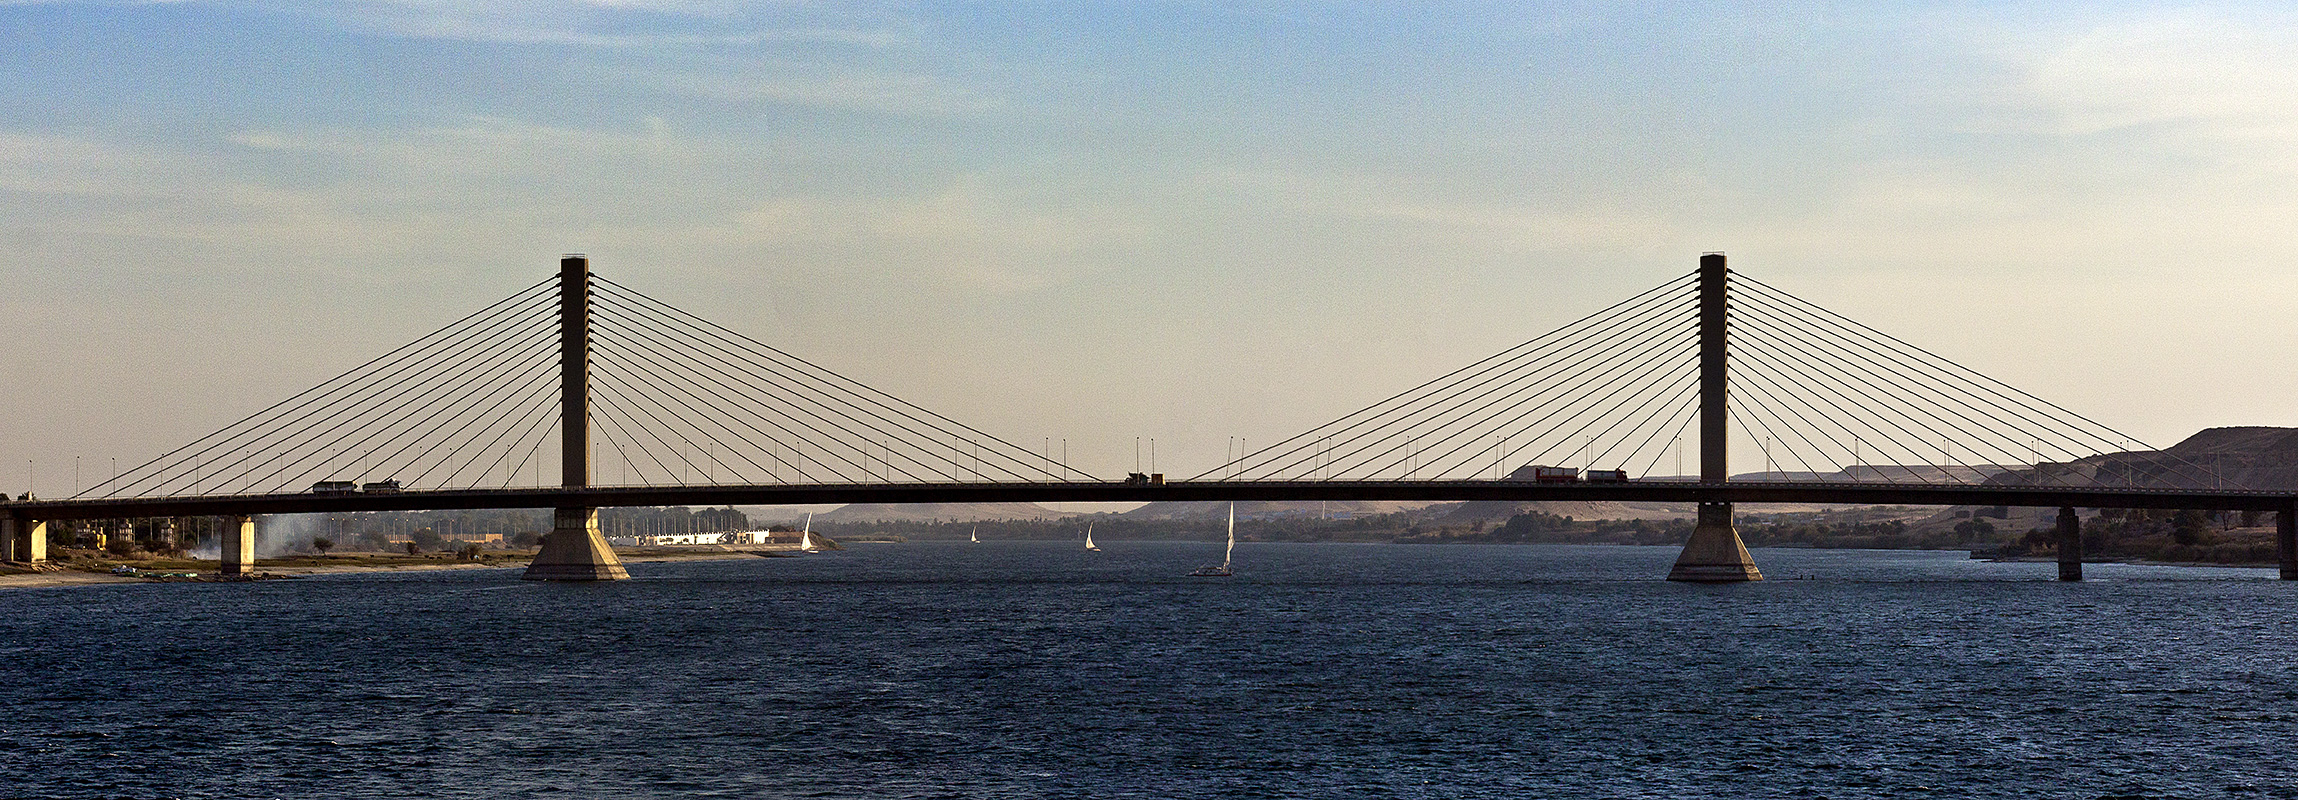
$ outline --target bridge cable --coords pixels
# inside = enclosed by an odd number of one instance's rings
[[[497,375],[473,380],[463,394],[445,402],[451,413],[431,412],[434,420],[430,428],[402,433],[406,441],[381,458],[381,463],[396,464],[410,450],[430,440],[430,445],[405,463],[410,470],[447,442],[431,440],[447,426],[464,417],[469,417],[451,436],[458,436],[473,423],[504,402],[520,385],[534,383],[540,369],[555,361],[555,347],[546,341],[539,347],[530,345],[524,360],[494,365],[500,371]],[[464,402],[483,392],[496,399],[492,405],[471,413],[483,399],[464,407]],[[385,446],[379,445],[370,449],[362,459],[370,458]],[[520,372],[532,373],[521,379]],[[367,476],[363,470],[361,480]]]
[[[1912,419],[1911,410],[1950,428],[1959,427],[1939,414],[1923,409],[1907,396],[1942,409],[1975,426],[1976,430],[2006,442],[2008,447],[1992,444],[1985,445],[2008,460],[2016,458],[2011,451],[2019,446],[2022,438],[2039,449],[2043,440],[2064,438],[2063,434],[2054,434],[2047,426],[2041,430],[2031,429],[2005,418],[1967,404],[1963,412],[1946,406],[1939,401],[1947,396],[1922,380],[1911,381],[1888,372],[1889,368],[1876,358],[1861,355],[1832,341],[1807,342],[1800,349],[1847,367],[1835,370],[1847,379],[1868,385],[1876,394],[1865,394],[1869,404],[1890,409]],[[1914,387],[1928,390],[1928,394],[1914,391],[1888,392],[1861,377],[1861,372],[1901,388]],[[1925,423],[1925,428],[1944,437],[1944,441],[1952,443],[1954,439]],[[1800,329],[1791,321],[1779,321],[1780,325],[1790,330]],[[1997,428],[2005,424],[2012,429],[2009,435]]]
[[[423,452],[408,460],[405,469],[411,470],[428,461],[410,480],[410,485],[425,486],[430,475],[451,463],[482,435],[507,418],[509,413],[531,402],[538,391],[547,392],[555,381],[550,380],[553,375],[548,371],[541,371],[536,375],[528,375],[523,385],[517,381],[507,382],[491,390],[496,397],[490,405],[472,410],[460,410],[455,414],[441,417],[447,420],[468,416],[453,432],[431,442]],[[539,366],[551,364],[551,347],[546,347],[538,356]],[[434,460],[432,454],[452,442],[460,442]],[[421,439],[433,439],[438,427],[421,435]],[[470,433],[472,426],[478,426],[477,433]],[[448,473],[452,476],[460,473],[459,469]],[[475,456],[463,463],[469,463],[476,460]]]
[[[1596,399],[1592,386],[1618,382],[1618,374],[1642,372],[1626,382],[1636,385],[1652,374],[1654,366],[1672,355],[1667,348],[1670,333],[1664,320],[1649,326],[1635,339],[1623,343],[1626,349],[1598,350],[1572,362],[1556,366],[1550,372],[1561,372],[1592,359],[1602,359],[1567,375],[1545,375],[1554,382],[1517,396],[1517,400],[1475,422],[1457,420],[1440,424],[1439,429],[1462,423],[1462,430],[1434,442],[1438,449],[1463,435],[1481,439],[1486,425],[1530,403],[1531,407],[1493,426],[1502,429],[1513,426],[1532,413],[1548,410],[1551,418],[1562,417],[1564,421],[1532,439],[1537,442],[1581,413],[1580,404]],[[1438,466],[1463,453],[1470,442],[1457,445],[1436,457]],[[1466,413],[1487,413],[1497,401],[1486,401]],[[1528,425],[1513,435],[1501,437],[1504,443],[1530,429]],[[1467,403],[1463,402],[1437,413],[1447,415]],[[1475,402],[1499,393],[1495,390],[1465,402]],[[1499,388],[1499,392],[1513,390],[1514,382]],[[1448,474],[1450,468],[1440,467],[1439,475]],[[1511,459],[1519,450],[1511,449]]]
[[[1949,380],[1946,385],[1976,397],[1968,387],[1978,387],[1992,396],[2070,428],[2109,447],[2121,448],[2124,441],[2152,449],[2142,441],[1922,348],[1910,344],[1789,294],[1767,286],[1768,290],[1802,313],[1822,319],[1834,327],[1849,331],[1868,341],[1899,349],[1905,359]],[[2206,483],[2216,487],[2224,477],[2188,459],[2162,450],[2153,450],[2156,454],[2167,457],[2178,464],[2200,471],[2209,478],[2182,470],[2182,476],[2198,485]],[[1995,399],[1987,399],[1988,404],[2002,406]]]
[[[1572,437],[1579,436],[1609,415],[1610,411],[1601,412],[1591,419],[1582,420],[1587,411],[1580,408],[1583,402],[1599,403],[1618,396],[1615,409],[1634,399],[1640,392],[1620,391],[1599,395],[1608,386],[1614,385],[1617,375],[1624,371],[1636,372],[1624,382],[1628,387],[1637,388],[1666,375],[1661,370],[1671,364],[1682,362],[1681,342],[1670,342],[1669,336],[1680,336],[1682,332],[1662,329],[1655,339],[1662,347],[1649,348],[1638,356],[1642,361],[1624,362],[1621,368],[1590,374],[1566,388],[1564,393],[1577,393],[1568,399],[1558,398],[1556,412],[1519,428],[1518,433],[1530,431],[1532,427],[1548,420],[1555,420],[1547,428],[1531,436],[1532,441],[1551,441],[1550,437],[1577,420],[1581,425],[1532,456],[1533,461],[1543,461],[1559,447],[1571,447]],[[1526,417],[1544,410],[1544,405],[1533,404],[1529,408],[1500,424],[1502,428],[1513,426]],[[1529,404],[1540,395],[1520,399],[1501,413]],[[1495,413],[1475,423],[1479,425],[1497,418]],[[1519,452],[1511,450],[1508,456],[1513,460]],[[1504,436],[1505,441],[1514,437]]]
[[[102,497],[119,497],[133,487],[155,480],[163,481],[177,469],[191,470],[202,465],[201,458],[278,419],[288,411],[335,394],[371,370],[386,369],[409,358],[417,357],[475,326],[481,326],[505,312],[533,299],[531,295],[551,281],[546,280],[418,338],[409,344],[377,357],[304,391],[278,402],[227,426],[130,469],[79,494],[84,496],[111,486]]]
[[[1316,429],[1330,432],[1282,451],[1283,443],[1247,454],[1231,462],[1239,471],[1262,470],[1265,475],[1281,475],[1308,461],[1305,456],[1271,470],[1277,460],[1297,454],[1314,442],[1329,442],[1333,437],[1385,418],[1389,419],[1339,443],[1344,447],[1403,422],[1401,429],[1374,440],[1374,444],[1396,438],[1405,438],[1419,454],[1427,449],[1417,443],[1423,435],[1434,435],[1450,425],[1436,422],[1455,409],[1489,395],[1497,387],[1512,387],[1522,380],[1521,373],[1556,369],[1550,366],[1555,359],[1579,357],[1560,368],[1568,368],[1612,351],[1608,346],[1590,353],[1582,347],[1598,331],[1609,331],[1599,343],[1635,342],[1640,333],[1665,323],[1666,297],[1656,296],[1646,303],[1618,313],[1628,317],[1625,326],[1601,328],[1619,319],[1620,315],[1584,320],[1589,324],[1565,327],[1542,337],[1545,341],[1536,348],[1422,394],[1408,402],[1369,416],[1362,411]],[[1433,423],[1437,429],[1421,435],[1413,432]],[[1535,361],[1506,365],[1526,357],[1536,357]],[[1334,428],[1353,417],[1363,417],[1356,422]]]
[[[1785,398],[1795,398],[1807,405],[1811,402],[1795,392],[1775,391],[1777,384],[1771,377],[1756,368],[1758,362],[1742,351],[1736,349],[1731,355],[1733,386],[1747,386],[1750,391],[1749,399],[1758,404],[1825,459],[1834,461],[1825,448],[1810,439],[1805,430],[1815,431],[1832,445],[1847,454],[1846,462],[1834,462],[1838,472],[1848,472],[1847,462],[1856,459],[1856,447],[1845,445],[1830,432],[1825,425],[1815,423]],[[1791,413],[1800,426],[1786,424],[1786,415]],[[1778,408],[1784,408],[1787,414],[1781,414]],[[1837,421],[1837,427],[1847,428]],[[1897,483],[1887,478],[1886,482]]]
[[[346,449],[356,449],[407,417],[424,411],[422,405],[441,392],[450,393],[470,382],[487,380],[491,365],[506,346],[498,344],[469,354],[446,367],[456,371],[444,379],[425,379],[419,392],[402,394],[397,404],[372,415],[363,410],[346,422],[356,422],[366,417],[391,418],[380,430],[372,431]],[[339,412],[308,422],[291,436],[301,437],[307,432],[314,434],[307,438],[299,438],[284,452],[242,470],[231,480],[238,480],[308,447],[332,448],[358,433],[359,429],[348,424],[332,424],[345,412]],[[255,478],[251,486],[260,486],[306,460],[325,457],[323,452],[314,451],[312,455],[291,460],[261,477]],[[506,338],[511,350],[529,343]],[[318,467],[307,469],[296,478],[308,477],[311,472],[324,467],[324,462]],[[334,436],[322,444],[317,441],[332,432]],[[539,341],[542,337],[529,334],[529,341]]]
[[[649,308],[685,327],[716,332],[721,346],[734,345],[758,355],[795,362],[831,380],[816,380],[880,407],[916,419],[915,414],[920,414],[972,435],[977,440],[988,440],[1003,447],[989,451],[999,458],[1030,469],[1054,481],[1065,480],[1056,471],[1062,466],[1051,459],[913,404],[836,372],[674,307],[634,290],[606,281],[621,294],[636,300],[641,308]],[[1028,458],[1016,458],[1017,453]]]
[[[1689,286],[1694,276],[1685,274],[1566,325],[1414,387],[1293,437],[1237,457],[1222,465],[1190,479],[1199,480],[1218,472],[1239,476],[1294,451],[1282,449],[1301,442],[1330,437],[1316,434],[1337,428],[1340,433],[1364,424],[1359,418],[1377,419],[1396,412],[1391,405],[1407,398],[1421,398],[1408,401],[1405,407],[1525,357],[1522,352],[1611,318],[1620,313],[1633,313],[1635,309],[1680,292]]]
[[[1929,390],[1930,394],[1912,393],[1915,397],[1949,412],[1989,434],[2017,445],[2017,439],[2024,437],[2052,437],[2047,427],[2040,432],[2026,428],[2003,417],[1969,406],[1969,413],[1954,410],[1941,403],[1939,397],[1949,397],[1923,381],[1909,381],[1891,375],[1885,363],[1873,357],[1863,356],[1831,340],[1810,340],[1798,349],[1831,359],[1892,383]],[[1760,311],[1765,318],[1788,330],[1803,330],[1807,335],[1820,336],[1821,332],[1808,331],[1792,320],[1782,320]],[[1895,393],[1890,396],[1894,405],[1913,407],[1913,403]],[[1922,412],[1943,424],[1955,427],[1953,423],[1933,412]],[[2007,435],[1997,429],[1996,425],[2009,425],[2017,437]]]
[[[908,430],[911,436],[918,432],[913,429],[909,429],[866,406],[839,399],[834,395],[824,393],[807,381],[808,375],[787,373],[773,364],[759,362],[754,358],[743,359],[754,366],[763,367],[772,373],[797,382],[798,386],[822,397],[820,398],[804,394],[795,395],[827,412],[833,413],[861,426],[861,430],[849,428],[822,414],[814,412],[803,412],[807,416],[831,425],[860,440],[869,440],[867,444],[875,446],[878,433],[891,433],[895,434],[892,438],[903,442],[909,450],[924,453],[930,452],[930,448],[922,448],[909,439],[908,435],[900,434],[899,430]],[[712,360],[707,357],[707,353],[690,342],[678,340],[663,340],[660,336],[647,336],[660,346],[674,348],[674,352],[683,351],[688,354],[681,360],[698,364],[708,364]],[[820,433],[823,432],[786,411],[767,404],[743,403],[748,406],[762,408],[773,415],[777,415]],[[891,429],[878,427],[857,418],[850,411],[873,417],[896,427]],[[751,415],[769,423],[778,428],[796,435],[777,423],[772,423],[771,417],[752,411]],[[720,366],[711,368],[723,375],[748,374],[738,370],[733,373],[728,373],[724,366],[726,362],[721,361]],[[673,332],[680,334],[683,339],[700,339],[686,330],[669,329]],[[710,345],[723,353],[730,352],[722,343],[713,345],[707,340],[701,340],[706,345]],[[914,464],[923,464],[917,456],[905,456],[905,461]],[[772,390],[772,386],[768,385],[766,394],[770,397],[781,397],[781,393]],[[684,366],[688,372],[700,375],[699,370],[691,366]],[[853,446],[858,453],[867,448],[860,446]],[[904,472],[914,478],[919,477],[904,468]],[[869,402],[882,407],[886,406],[873,400]],[[824,403],[822,398],[828,399],[830,403]],[[866,472],[867,468],[856,466]],[[723,382],[713,381],[723,386]],[[793,404],[792,409],[799,408]],[[813,381],[820,382],[816,377]],[[734,391],[729,385],[728,390]],[[845,394],[852,394],[849,390]]]
[[[429,368],[433,362],[418,362],[371,380],[358,393],[305,413],[301,426],[291,429],[276,429],[251,437],[246,447],[263,449],[225,465],[223,469],[233,473],[230,477],[216,476],[227,485],[236,483],[250,490],[296,464],[327,456],[323,451],[357,430],[336,421],[348,412],[354,421],[371,416],[372,409],[345,403],[362,403],[387,391],[397,391],[402,399],[399,408],[403,409],[417,402],[441,385],[436,375],[418,375],[413,379],[420,392],[410,393],[397,379],[405,372]],[[505,329],[490,334],[490,341],[447,366],[461,371],[448,380],[478,374],[508,347],[516,347],[517,330]],[[318,439],[337,429],[343,431],[328,445],[316,445]],[[279,464],[278,470],[247,483],[256,471]],[[322,452],[299,455],[306,447],[322,447]],[[314,416],[331,408],[336,409],[323,416]],[[273,452],[269,458],[262,458],[264,452]],[[445,353],[442,358],[451,358],[453,353]]]
[[[1517,356],[1540,355],[1540,360],[1519,364],[1497,374],[1490,374],[1501,365],[1492,365],[1476,374],[1458,378],[1393,408],[1369,415],[1361,411],[1311,431],[1332,431],[1325,436],[1310,440],[1306,434],[1287,441],[1298,442],[1287,450],[1284,443],[1256,451],[1232,462],[1242,471],[1258,471],[1266,475],[1281,475],[1300,467],[1310,459],[1297,455],[1312,443],[1388,418],[1338,443],[1342,448],[1404,423],[1402,428],[1373,440],[1372,445],[1409,436],[1414,431],[1433,424],[1436,428],[1427,435],[1437,435],[1455,423],[1445,421],[1453,411],[1488,399],[1500,391],[1511,390],[1538,368],[1569,369],[1592,362],[1605,364],[1620,353],[1654,342],[1672,317],[1665,313],[1682,299],[1657,297],[1642,305],[1622,312],[1633,315],[1625,327],[1602,328],[1611,318],[1589,318],[1587,326],[1568,326],[1546,337],[1539,349]],[[1438,447],[1462,434],[1455,432],[1435,440]],[[1451,459],[1459,447],[1437,458],[1439,464]],[[1405,445],[1398,444],[1372,456],[1382,457]],[[1337,423],[1360,417],[1356,422],[1335,429]],[[1552,388],[1537,391],[1534,396],[1546,395]],[[1295,459],[1280,466],[1277,462],[1286,457]],[[1567,359],[1563,364],[1551,366],[1554,359]],[[1417,442],[1420,436],[1412,435],[1407,441]],[[1564,380],[1586,373],[1586,368]],[[1594,339],[1593,351],[1585,348]],[[1353,454],[1341,460],[1357,460]],[[1559,333],[1571,338],[1555,338]]]
[[[1461,399],[1461,390],[1442,399],[1451,403],[1420,417],[1400,417],[1337,443],[1344,448],[1400,422],[1407,424],[1363,447],[1347,450],[1335,462],[1369,463],[1369,459],[1385,457],[1410,443],[1424,457],[1431,443],[1441,452],[1434,463],[1442,465],[1484,436],[1484,424],[1509,411],[1554,393],[1560,397],[1625,370],[1633,370],[1651,357],[1648,345],[1667,340],[1664,318],[1638,328],[1616,329],[1613,335],[1620,341],[1599,343],[1596,349],[1584,351],[1571,361],[1545,369],[1547,373],[1579,368],[1549,384],[1536,384],[1537,389],[1479,421],[1470,422],[1462,417],[1486,412],[1512,395],[1525,377],[1554,378],[1552,374],[1520,376]],[[1391,440],[1400,440],[1386,449],[1366,456],[1359,453]],[[1465,436],[1469,439],[1446,450],[1445,445]],[[1439,436],[1433,443],[1422,441],[1428,436]],[[1440,476],[1454,467],[1440,467]],[[1577,399],[1566,404],[1567,409],[1578,403]],[[1458,428],[1449,434],[1442,433],[1447,428]],[[1434,428],[1424,433],[1417,433],[1424,427]]]
[[[659,348],[657,352],[671,357],[667,359],[658,359],[667,366],[674,367],[695,380],[690,380],[683,377],[675,378],[665,382],[676,387],[697,401],[709,403],[688,389],[689,384],[697,385],[705,392],[734,407],[720,410],[745,410],[751,416],[794,437],[802,439],[803,437],[774,421],[771,416],[763,415],[747,410],[753,401],[742,390],[704,372],[696,364],[707,367],[721,375],[732,376],[740,373],[728,373],[723,364],[713,364],[705,359],[695,357],[690,349],[681,347],[675,342],[663,342],[656,340]],[[868,432],[845,427],[832,420],[814,414],[808,414],[856,438],[874,438],[873,434],[886,432],[842,412],[837,412],[854,423],[863,426]],[[738,440],[748,441],[741,433],[686,403],[679,401],[698,415],[708,418]],[[826,433],[771,406],[764,406],[766,410],[822,434]],[[744,425],[773,444],[782,444],[779,440],[744,419]],[[756,391],[763,388],[765,394],[773,395],[773,388],[770,384],[763,387],[753,385],[747,388]],[[640,331],[638,338],[654,339],[641,329],[633,328]],[[752,465],[762,470],[767,468],[751,460]],[[723,392],[709,384],[724,388]],[[746,454],[744,460],[750,460]],[[836,411],[835,407],[827,410]]]
[[[1936,419],[1928,421],[1909,411],[1906,406],[1890,398],[1884,388],[1858,373],[1821,361],[1821,368],[1813,369],[1807,363],[1804,375],[1838,380],[1858,398],[1847,398],[1855,407],[1873,412],[1890,412],[1943,441],[1949,441],[1953,437],[1930,424],[1945,421]],[[1909,445],[1879,428],[1870,425],[1869,430],[1881,434],[1893,445],[1919,463],[1928,463],[1930,458],[1922,453],[1922,448]],[[1751,345],[1749,349],[1787,358],[1769,349],[1770,334],[1750,329],[1750,335],[1742,339]],[[1909,430],[1888,414],[1877,414],[1876,418],[1921,443],[1925,441],[1924,434]],[[1953,460],[1943,452],[1943,460]],[[1781,349],[1793,347],[1782,343]]]
[[[650,375],[658,389],[664,386],[674,387],[681,393],[707,404],[711,401],[695,395],[690,386],[692,382],[680,376],[666,376],[655,374]],[[672,398],[700,418],[706,420],[735,437],[737,441],[748,441],[743,435],[722,421],[698,409],[683,399],[673,396]],[[609,336],[607,347],[615,351],[618,359],[625,358],[634,363],[647,363],[634,356],[621,353],[622,345]],[[760,471],[771,473],[773,468],[758,463],[748,455],[728,445],[729,450]],[[772,444],[778,445],[782,444],[780,440],[750,424],[748,420],[742,420],[743,424]],[[720,402],[737,403],[744,399],[739,396],[729,397],[703,385],[703,390],[718,398]],[[718,444],[728,444],[717,441],[702,425],[681,417],[691,427],[696,428],[697,433]],[[699,378],[708,378],[688,368],[689,373]],[[784,429],[785,433],[797,434]],[[768,424],[775,424],[769,419]]]
[[[475,447],[477,436],[448,455],[448,460],[468,449],[472,449],[472,455],[456,466],[440,484],[448,487],[463,486],[459,481],[465,472],[478,465],[479,460],[496,451],[496,446],[514,431],[523,429],[532,425],[530,421],[545,411],[552,398],[558,394],[556,381],[544,380],[528,391],[521,402],[508,408],[482,428],[482,432],[493,430],[494,435]],[[508,453],[507,449],[497,455],[495,461],[475,474],[474,481],[483,481]],[[428,471],[418,477],[418,482],[429,475]],[[515,425],[510,420],[519,420]]]
[[[1681,335],[1682,330],[1670,330],[1665,320],[1647,327],[1638,338],[1625,343],[1626,349],[1598,350],[1572,362],[1556,366],[1555,372],[1563,372],[1590,360],[1601,359],[1568,374],[1543,376],[1555,381],[1544,388],[1517,397],[1516,401],[1473,422],[1460,421],[1466,426],[1459,432],[1436,441],[1437,448],[1463,435],[1482,437],[1484,427],[1510,412],[1531,406],[1495,426],[1501,429],[1513,426],[1534,412],[1553,411],[1547,418],[1561,418],[1547,430],[1532,437],[1538,442],[1584,413],[1579,407],[1583,402],[1598,401],[1596,390],[1615,381],[1622,372],[1636,375],[1626,382],[1637,385],[1678,353],[1672,352],[1671,339]],[[1461,454],[1473,440],[1457,444],[1436,458],[1437,464]],[[1486,413],[1498,400],[1468,410],[1468,414]],[[1530,425],[1518,430],[1519,434],[1530,429]],[[1538,456],[1544,458],[1548,451],[1544,450]],[[1438,413],[1449,414],[1452,408]]]
[[[688,382],[682,379],[666,379],[659,377],[655,378],[656,383],[660,384],[678,386],[683,388]],[[774,422],[771,418],[763,418],[768,424],[783,430],[792,436],[795,441],[803,441],[805,437],[793,431],[790,431],[786,428],[782,428],[779,424]],[[814,431],[816,433],[826,436],[830,435],[802,420],[791,418],[793,422]],[[847,464],[854,466],[858,469],[862,469],[862,466],[850,459],[840,456],[840,460],[846,461]],[[686,405],[690,411],[694,411],[698,415],[707,416],[697,409],[694,409],[691,404],[687,404],[681,399],[682,405]],[[620,346],[618,342],[617,344],[609,345],[616,350],[619,358],[625,357],[620,354]],[[698,433],[702,433],[700,426],[688,420],[688,426],[696,428]],[[835,454],[836,448],[824,446],[825,452]],[[830,424],[834,427],[839,427],[835,423],[817,416],[816,419],[822,419],[826,424]],[[839,475],[842,479],[845,478],[842,471],[833,469],[833,474]],[[768,434],[769,441],[776,444],[780,444],[779,440],[775,439]],[[858,437],[860,434],[841,428],[841,431],[848,433],[854,433]],[[665,406],[663,406],[664,410],[676,416],[676,414]],[[765,389],[770,392],[772,388],[769,384]],[[739,399],[727,401],[739,403]],[[628,357],[635,361],[638,360],[634,357]],[[710,438],[705,432],[705,438]],[[656,405],[661,406],[658,400]],[[729,433],[733,432],[729,427]],[[741,438],[737,433],[737,439]],[[823,466],[830,466],[827,463]],[[674,400],[679,399],[674,397]],[[745,422],[746,426],[749,423]],[[721,427],[724,427],[721,422]],[[763,432],[760,433],[764,436]],[[859,451],[857,447],[857,452]]]

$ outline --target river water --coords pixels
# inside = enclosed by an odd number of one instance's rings
[[[1234,579],[1178,577],[1218,552],[1218,544],[1108,542],[1099,555],[1048,542],[875,544],[801,558],[630,564],[631,582],[538,585],[501,570],[337,576],[242,585],[132,585],[4,592],[0,604],[0,797],[625,797],[1014,798],[2039,797],[2298,796],[2297,588],[2262,570],[2090,565],[2091,582],[2057,584],[2053,565],[1972,563],[1957,553],[1757,550],[1767,583],[1697,587],[1663,582],[1672,548],[1240,544]]]

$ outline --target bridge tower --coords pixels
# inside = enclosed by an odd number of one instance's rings
[[[1721,485],[1729,480],[1727,459],[1729,318],[1728,275],[1725,256],[1719,252],[1702,255],[1698,275],[1699,316],[1700,448],[1700,484]],[[1763,580],[1733,525],[1731,502],[1698,502],[1697,520],[1692,534],[1667,578],[1672,581],[1715,583]]]
[[[591,480],[589,410],[590,342],[590,279],[586,256],[570,255],[561,259],[560,292],[562,452],[562,485],[569,489],[587,488]],[[600,532],[596,507],[563,506],[553,509],[553,529],[523,576],[527,580],[587,581],[628,579],[628,573]]]

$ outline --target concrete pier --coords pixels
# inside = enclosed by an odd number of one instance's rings
[[[225,575],[244,575],[253,574],[255,570],[255,518],[251,516],[228,516],[221,519],[219,573]]]
[[[2279,567],[2279,579],[2284,580],[2298,580],[2298,506],[2286,506],[2277,511],[2277,544]]]
[[[2058,551],[2058,580],[2071,582],[2084,580],[2082,563],[2083,547],[2079,518],[2072,507],[2062,507],[2059,511],[2056,523],[2056,540]]]
[[[576,508],[554,510],[554,527],[537,556],[524,573],[523,578],[529,580],[587,581],[628,579],[629,575],[601,533],[596,509]]]
[[[1667,577],[1669,581],[1711,583],[1762,581],[1763,577],[1736,531],[1731,519],[1732,505],[1728,503],[1700,503],[1698,509],[1698,518],[1693,532]]]
[[[47,525],[45,521],[0,516],[0,525],[5,527],[4,532],[0,532],[0,542],[5,542],[6,561],[35,564],[47,562]]]

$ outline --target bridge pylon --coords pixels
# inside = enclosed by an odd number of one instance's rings
[[[589,390],[590,364],[590,276],[586,256],[570,255],[561,259],[560,286],[560,338],[562,438],[562,486],[583,489],[591,483]],[[553,529],[522,577],[529,580],[586,581],[629,579],[628,573],[600,532],[596,507],[560,507],[553,510]]]
[[[1728,271],[1723,253],[1703,254],[1698,273],[1700,432],[1700,483],[1721,484],[1728,481],[1727,442],[1729,417],[1728,396],[1729,316]],[[1758,581],[1763,579],[1732,523],[1732,504],[1728,502],[1703,502],[1698,505],[1697,520],[1692,534],[1667,577],[1669,581],[1712,583]]]

